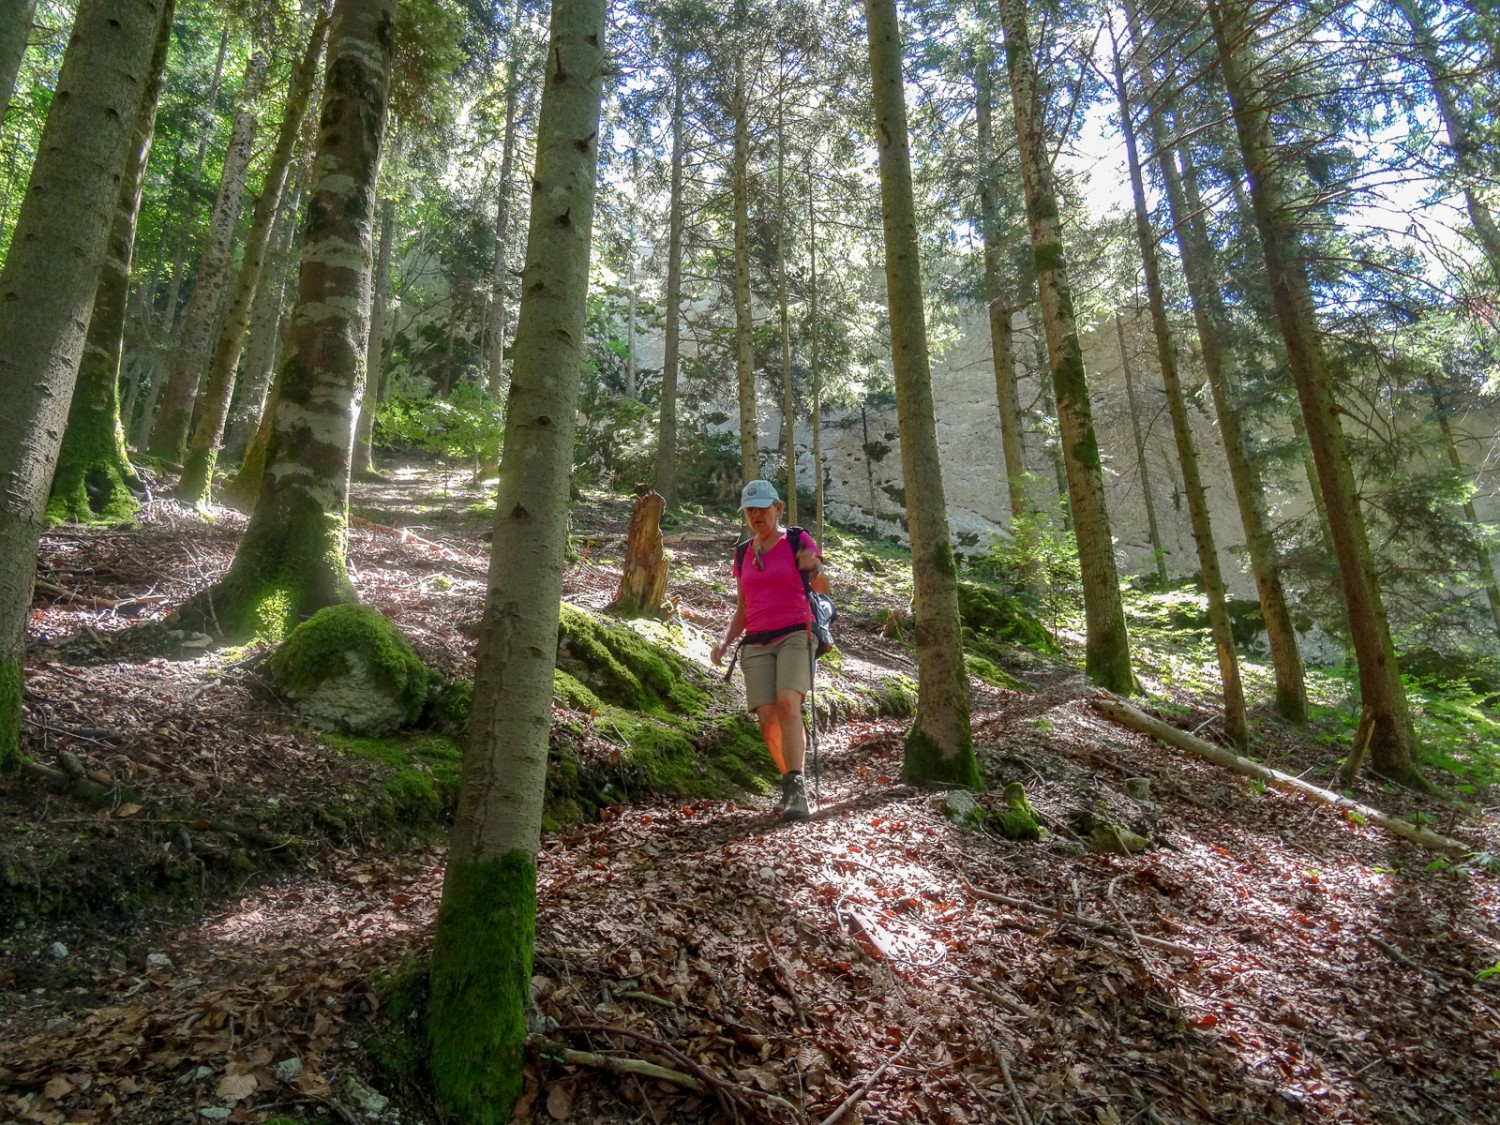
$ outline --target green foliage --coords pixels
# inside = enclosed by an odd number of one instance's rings
[[[990,639],[996,639],[1044,652],[1055,652],[1058,648],[1049,633],[1024,602],[1020,594],[989,583],[960,580],[957,587],[960,615],[964,628]]]
[[[1022,605],[1029,603],[1050,622],[1051,631],[1056,632],[1060,622],[1072,614],[1081,602],[1082,586],[1076,543],[1072,533],[1064,529],[1061,517],[1038,510],[1019,514],[1012,521],[1009,538],[999,538],[989,551],[971,563],[971,570],[978,576],[996,582]]]
[[[459,380],[446,399],[423,396],[408,384],[381,402],[375,415],[376,438],[381,444],[420,450],[435,456],[468,464],[477,473],[485,458],[496,456],[503,434],[502,404],[475,381]]]

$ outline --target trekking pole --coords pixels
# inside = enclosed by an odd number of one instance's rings
[[[816,653],[816,645],[809,626],[809,652],[810,674],[809,700],[810,708],[810,735],[814,796],[815,801],[821,803],[819,763],[817,744],[817,718],[815,688],[817,660]]]

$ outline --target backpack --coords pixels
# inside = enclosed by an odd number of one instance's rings
[[[832,625],[838,616],[836,607],[830,597],[812,590],[807,572],[799,569],[797,573],[801,576],[811,613],[811,630],[815,643],[815,657],[820,657],[837,648],[832,631]],[[794,558],[800,549],[801,539],[805,532],[800,526],[794,526],[787,529],[787,534]],[[748,538],[737,545],[735,555],[736,571],[743,575],[745,557],[752,541]]]

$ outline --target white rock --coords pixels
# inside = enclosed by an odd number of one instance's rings
[[[147,971],[164,970],[171,971],[175,968],[170,958],[162,953],[148,953],[146,960]]]
[[[65,944],[59,941],[54,941],[48,948],[50,955],[55,959],[60,961],[66,958],[69,954],[69,949]]]
[[[303,1066],[302,1059],[295,1057],[291,1057],[275,1063],[274,1074],[277,1079],[284,1083],[290,1083],[302,1072]]]

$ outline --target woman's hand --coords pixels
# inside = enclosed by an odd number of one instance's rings
[[[729,646],[725,640],[722,639],[714,645],[711,651],[711,661],[713,665],[718,666],[722,663],[723,657]]]
[[[797,567],[811,577],[815,577],[820,573],[822,565],[820,557],[809,547],[803,547],[796,556]]]

